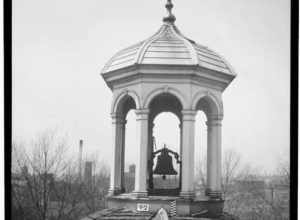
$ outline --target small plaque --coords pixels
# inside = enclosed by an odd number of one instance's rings
[[[142,203],[138,203],[137,206],[137,211],[144,212],[148,212],[149,210],[150,205],[148,204]]]

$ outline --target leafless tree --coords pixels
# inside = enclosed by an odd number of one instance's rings
[[[227,194],[230,189],[230,186],[232,186],[234,180],[238,174],[241,164],[241,157],[239,153],[232,149],[228,149],[230,150],[226,150],[223,155],[222,166],[222,188],[225,200],[226,199]]]
[[[35,219],[42,220],[51,219],[51,216],[55,216],[55,219],[71,219],[79,210],[80,198],[81,186],[77,182],[76,176],[71,171],[74,164],[71,160],[67,158],[67,145],[66,138],[58,135],[56,131],[52,130],[47,130],[39,135],[36,139],[32,141],[32,145],[26,148],[23,144],[13,142],[12,151],[14,174],[12,181],[12,194],[13,206],[20,210],[20,219]],[[17,216],[12,213],[16,220]]]
[[[222,187],[225,204],[224,210],[229,213],[239,217],[241,219],[267,219],[285,220],[288,219],[287,215],[289,204],[289,179],[290,177],[288,160],[279,159],[277,169],[273,176],[277,178],[277,183],[272,186],[275,194],[276,188],[274,185],[279,184],[282,188],[278,189],[278,194],[275,199],[270,199],[270,188],[265,184],[265,180],[269,177],[262,173],[262,169],[256,168],[249,164],[242,164],[242,162],[240,154],[234,150],[230,149],[223,152],[222,165]],[[198,164],[197,171],[197,182],[200,181],[202,186],[206,186],[206,162],[205,159]],[[279,195],[281,192],[284,196]]]
[[[226,195],[235,178],[239,175],[239,171],[241,167],[241,157],[239,153],[232,149],[228,149],[223,153],[222,164],[222,188],[224,195]],[[205,188],[206,184],[207,166],[207,159],[205,156],[204,159],[198,162],[196,168],[196,178],[198,183],[200,180],[200,184]]]
[[[282,183],[287,185],[290,186],[290,165],[289,160],[285,159],[286,160],[282,159],[280,159],[277,168],[277,173],[282,177],[281,179]]]
[[[230,213],[240,217],[242,219],[258,219],[283,220],[289,219],[288,215],[289,209],[289,187],[284,180],[287,180],[288,176],[287,174],[289,170],[285,166],[277,171],[284,170],[284,172],[278,172],[274,173],[271,177],[261,174],[258,170],[253,168],[249,165],[245,165],[240,171],[236,177],[236,181],[234,190],[228,193],[225,203],[225,210]],[[275,180],[271,180],[272,183],[266,184],[266,179],[271,178],[275,177]],[[273,199],[274,195],[273,196],[275,190],[278,190],[278,194],[275,199]],[[241,187],[236,187],[240,184]],[[281,167],[281,164],[278,165]]]
[[[105,201],[104,199],[108,192],[109,184],[109,169],[105,163],[99,161],[96,154],[93,154],[93,157],[91,157],[87,160],[93,164],[92,181],[86,180],[84,179],[82,183],[83,183],[83,192],[84,192],[82,196],[83,205],[87,211],[87,212],[91,213],[104,208],[105,206]]]

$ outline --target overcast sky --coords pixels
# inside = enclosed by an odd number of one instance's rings
[[[147,38],[158,30],[162,24],[162,19],[166,14],[164,6],[166,0],[135,0],[125,1],[89,0],[85,1],[75,0],[13,0],[13,136],[28,142],[39,132],[47,128],[55,127],[68,134],[70,146],[75,154],[78,150],[78,140],[84,138],[84,152],[87,157],[97,154],[100,160],[109,162],[111,157],[111,131],[110,108],[112,94],[99,74],[103,66],[117,51]],[[207,46],[226,58],[233,67],[238,75],[225,91],[223,95],[224,107],[223,134],[223,150],[233,148],[242,155],[243,161],[268,172],[273,171],[279,158],[288,155],[289,149],[289,92],[290,68],[289,64],[290,24],[290,0],[199,0],[174,0],[173,12],[177,18],[176,24],[183,34],[201,44]],[[154,131],[160,144],[165,143],[174,146],[178,144],[178,136],[175,137],[177,120],[172,114],[159,115],[155,122],[161,126]],[[130,112],[128,127],[126,155],[126,163],[133,163],[136,157],[134,146],[134,113]],[[205,153],[205,137],[204,116],[198,113],[197,120],[196,153],[198,158]]]

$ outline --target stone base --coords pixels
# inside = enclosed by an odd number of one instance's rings
[[[159,196],[154,196],[138,197],[134,194],[123,194],[115,196],[107,196],[107,209],[123,209],[130,210],[137,213],[137,204],[148,204],[150,209],[146,212],[154,213],[163,207],[169,214],[171,207],[171,202],[176,201],[176,212],[177,216],[195,217],[200,216],[212,218],[216,218],[222,215],[223,211],[224,204],[224,200],[212,200],[208,197],[204,197],[200,198],[199,197],[189,198],[184,198],[179,196],[175,197]]]
[[[124,192],[123,189],[119,188],[121,189],[117,188],[114,188],[116,189],[109,189],[108,194],[108,196],[111,196],[118,195]]]
[[[222,192],[220,191],[215,191],[208,189],[205,190],[205,195],[207,196],[211,199],[217,199],[217,200],[222,198]]]
[[[180,198],[191,199],[193,199],[195,197],[195,193],[193,192],[187,192],[181,191],[180,194]]]
[[[147,212],[136,212],[124,209],[105,209],[91,214],[85,217],[81,218],[81,220],[153,220],[155,217],[157,213]],[[178,216],[170,217],[169,215],[169,220],[239,220],[239,218],[229,214],[225,213],[223,213],[220,217],[216,218],[198,217],[190,217]]]
[[[133,191],[131,194],[132,197],[139,198],[145,198],[149,195],[148,194],[147,192],[137,192]]]

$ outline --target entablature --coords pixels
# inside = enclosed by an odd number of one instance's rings
[[[104,74],[101,74],[112,91],[115,87],[116,88],[134,84],[155,82],[156,83],[164,82],[177,83],[189,83],[204,86],[222,91],[226,90],[225,89],[235,77],[235,75],[227,74],[215,71],[210,70],[199,66],[187,66],[181,65],[177,66],[171,65],[136,65]]]

